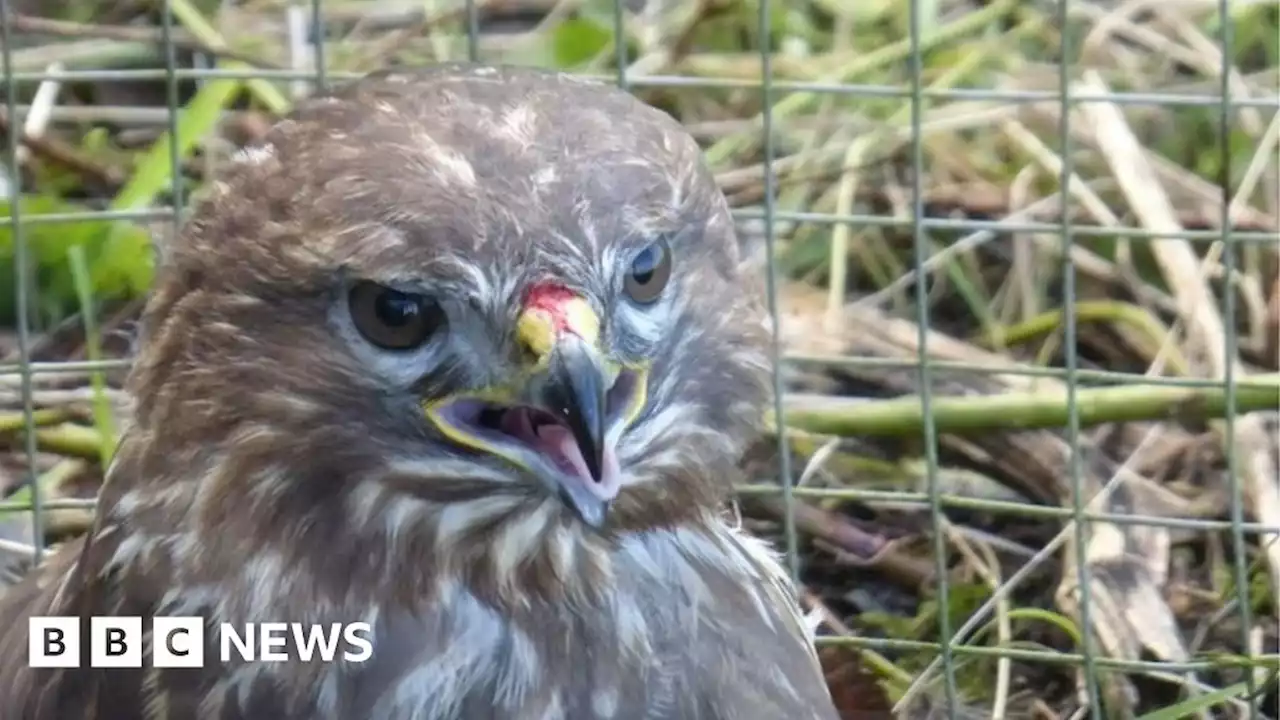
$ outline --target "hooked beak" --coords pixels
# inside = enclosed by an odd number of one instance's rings
[[[600,366],[596,354],[582,341],[575,336],[570,336],[557,343],[549,364],[548,373],[540,393],[539,404],[562,418],[578,448],[590,477],[597,484],[601,483],[606,460],[605,427],[608,383],[605,369]]]
[[[611,504],[621,490],[621,474],[616,446],[623,430],[638,416],[645,403],[646,371],[642,368],[622,368],[609,361],[599,349],[599,322],[586,301],[573,296],[550,308],[543,306],[527,308],[517,323],[517,336],[527,355],[529,366],[519,386],[473,395],[451,397],[428,404],[427,416],[451,440],[470,449],[500,456],[542,479],[585,523],[597,529],[605,524]]]

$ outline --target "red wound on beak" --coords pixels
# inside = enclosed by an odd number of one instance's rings
[[[524,302],[525,311],[536,310],[543,312],[550,318],[557,333],[567,332],[571,331],[564,306],[570,301],[577,298],[576,294],[562,285],[555,283],[540,283],[532,287],[527,291]]]

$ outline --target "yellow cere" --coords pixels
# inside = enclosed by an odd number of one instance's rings
[[[591,347],[597,347],[600,337],[600,321],[587,301],[580,298],[575,298],[564,303],[565,317],[569,329],[580,337]]]
[[[532,352],[539,362],[543,362],[549,355],[556,339],[556,333],[552,318],[543,311],[534,309],[523,312],[517,321],[516,329],[518,341]]]
[[[534,307],[523,312],[517,321],[516,331],[518,340],[534,354],[539,364],[545,361],[557,339],[556,320],[544,309]],[[577,335],[589,346],[594,348],[598,346],[600,335],[600,321],[588,302],[581,298],[573,298],[563,302],[561,306],[564,320],[567,330]]]

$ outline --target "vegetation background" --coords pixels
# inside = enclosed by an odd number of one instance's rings
[[[785,431],[748,455],[740,505],[749,528],[773,537],[795,557],[807,607],[818,615],[828,678],[847,718],[945,716],[1012,718],[1196,718],[1279,717],[1280,491],[1276,419],[1280,404],[1280,2],[1259,0],[1069,0],[827,0],[739,0],[526,0],[476,0],[473,13],[458,0],[326,0],[317,7],[278,0],[169,0],[169,23],[161,0],[6,0],[6,104],[0,127],[13,152],[0,167],[0,355],[0,562],[14,578],[29,565],[35,539],[56,543],[83,531],[128,402],[119,391],[139,304],[152,279],[152,244],[174,231],[173,213],[234,153],[315,86],[302,78],[322,67],[331,82],[382,67],[468,58],[471,25],[479,59],[612,76],[623,66],[633,92],[681,120],[701,143],[746,237],[771,243],[786,371]],[[215,78],[167,78],[165,67],[224,71]],[[31,522],[32,477],[40,490],[43,522]],[[772,88],[760,91],[766,50]],[[955,633],[958,646],[941,651],[938,639]],[[912,110],[915,71],[924,99]],[[1086,101],[1063,108],[1062,91]],[[792,492],[779,494],[780,465]]]

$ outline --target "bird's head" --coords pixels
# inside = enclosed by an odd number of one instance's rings
[[[516,370],[491,383],[467,386],[425,399],[426,417],[447,440],[482,455],[508,462],[516,472],[535,478],[544,489],[559,497],[588,525],[602,527],[623,486],[623,469],[619,460],[620,440],[646,409],[650,359],[643,354],[624,356],[606,346],[600,315],[586,295],[552,279],[533,283],[519,299],[513,335],[518,358]],[[641,307],[658,302],[670,279],[672,259],[668,240],[662,238],[641,248],[622,270],[621,300]]]
[[[352,514],[388,512],[398,497],[475,510],[463,522],[490,520],[521,508],[550,522],[605,534],[648,529],[707,515],[725,496],[742,450],[760,429],[768,391],[767,328],[757,278],[747,271],[726,204],[693,141],[670,117],[611,87],[533,70],[448,68],[371,77],[328,96],[307,101],[221,175],[179,236],[165,250],[131,387],[137,398],[137,436],[185,467],[218,453],[237,458],[240,472],[207,471],[246,502],[222,501],[227,516],[265,499],[277,519],[289,508],[341,497]]]

